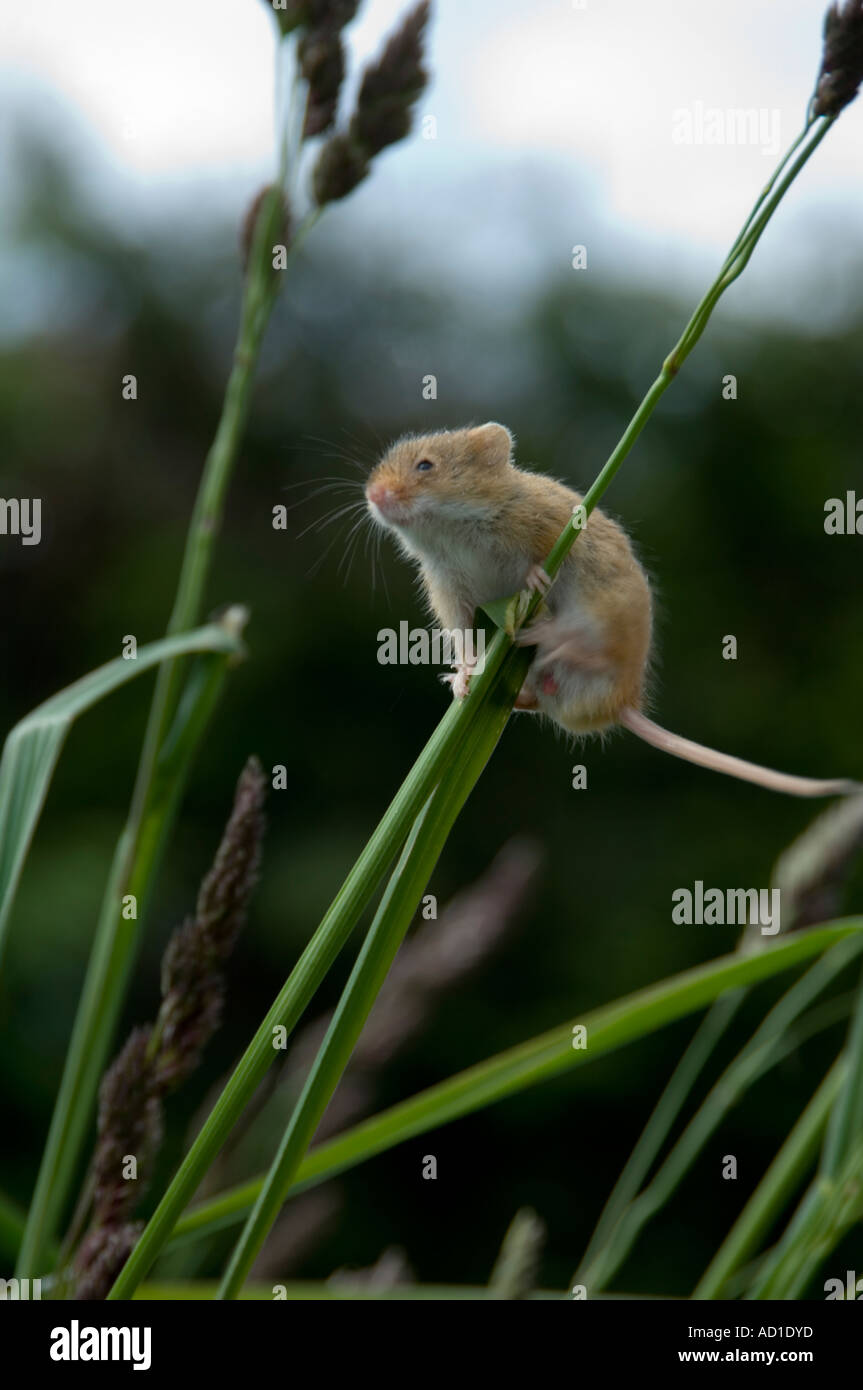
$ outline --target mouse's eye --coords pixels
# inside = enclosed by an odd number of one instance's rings
[[[416,463],[416,471],[430,471],[434,466],[433,462],[427,459],[423,459]]]

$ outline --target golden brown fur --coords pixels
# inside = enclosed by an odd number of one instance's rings
[[[517,468],[512,461],[512,436],[502,425],[491,423],[479,427],[401,438],[387,452],[367,480],[366,495],[372,516],[394,533],[405,552],[417,563],[429,607],[444,628],[472,628],[476,608],[530,586],[545,592],[548,578],[541,568],[581,497],[558,481]],[[650,586],[622,527],[599,510],[594,510],[568,555],[535,620],[519,639],[538,648],[516,706],[548,715],[559,726],[578,734],[594,733],[619,723],[654,746],[694,763],[788,794],[815,796],[838,794],[860,789],[853,781],[801,779],[750,764],[662,730],[641,711],[651,646],[652,612]],[[462,698],[469,692],[470,669],[463,664],[452,678],[453,694]]]
[[[402,438],[388,451],[368,480],[367,495],[389,510],[382,519],[399,537],[405,550],[418,562],[429,605],[442,626],[449,628],[472,626],[476,607],[526,587],[531,571],[542,565],[581,496],[556,480],[518,468],[511,462],[511,436],[501,425],[491,424],[477,428]],[[567,557],[541,617],[524,637],[539,648],[520,706],[539,710],[575,733],[599,730],[615,723],[623,705],[641,707],[651,636],[650,587],[621,526],[596,509]],[[420,460],[431,466],[418,471]]]

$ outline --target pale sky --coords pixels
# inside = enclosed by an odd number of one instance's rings
[[[799,130],[819,63],[822,0],[438,0],[430,35],[431,84],[417,111],[437,118],[436,140],[413,139],[382,158],[370,183],[328,215],[335,233],[376,244],[478,288],[504,293],[569,263],[571,245],[583,243],[596,270],[699,290],[722,257],[777,156]],[[262,0],[151,0],[135,6],[112,0],[43,0],[6,6],[0,25],[0,116],[31,116],[85,173],[92,194],[118,217],[135,216],[143,227],[186,205],[235,218],[271,168],[273,145],[273,23]],[[842,300],[842,279],[863,233],[863,99],[844,113],[793,190],[747,273],[747,303],[764,305],[796,281],[823,277],[822,304]],[[367,0],[349,32],[356,60],[366,59],[406,7],[405,0]],[[705,119],[738,107],[755,111],[757,139],[725,144],[704,144]],[[694,144],[676,143],[682,113],[693,123]]]

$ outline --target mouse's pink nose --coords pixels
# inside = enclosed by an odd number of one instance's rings
[[[391,490],[381,483],[375,483],[368,486],[366,490],[366,494],[368,501],[379,507],[382,505],[391,494]]]
[[[382,482],[369,484],[366,490],[367,499],[384,517],[395,517],[404,511],[404,499],[401,489]]]

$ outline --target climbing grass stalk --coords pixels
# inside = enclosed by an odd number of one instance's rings
[[[836,117],[824,117],[807,124],[782,159],[735,241],[719,273],[697,307],[676,344],[663,363],[660,373],[648,390],[617,445],[583,498],[581,514],[563,530],[545,563],[546,572],[552,577],[557,574],[583,524],[600,500],[635,443],[662,396],[701,337],[717,303],[724,292],[743,271],[767,225],[785,194],[829,130]],[[535,595],[528,613],[530,617],[541,599]]]
[[[177,1221],[274,1058],[273,1027],[282,1026],[288,1034],[292,1031],[377,889],[392,860],[401,849],[411,825],[457,752],[475,713],[488,699],[493,720],[496,716],[494,680],[505,658],[516,675],[525,673],[529,658],[525,651],[508,651],[507,644],[495,641],[489,650],[484,671],[476,677],[476,686],[467,702],[453,702],[381,821],[257,1031],[178,1170],[116,1282],[109,1298],[127,1298],[150,1268]]]
[[[450,767],[416,821],[386,891],[281,1141],[280,1147],[226,1269],[219,1295],[221,1299],[236,1298],[270,1229],[276,1219],[299,1166],[339,1080],[415,912],[418,903],[453,824],[500,737],[518,689],[517,681],[506,700],[497,700],[492,716],[476,722],[466,739],[459,760]]]

